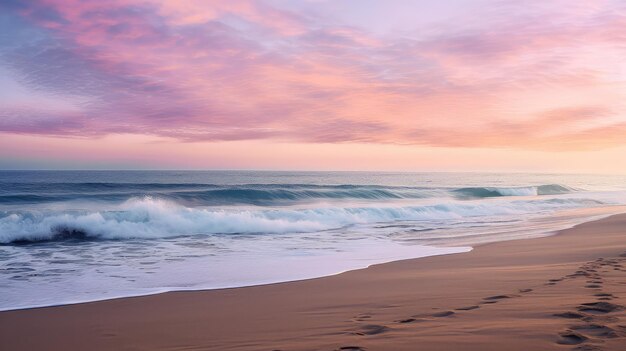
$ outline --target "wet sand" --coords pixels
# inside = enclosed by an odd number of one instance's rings
[[[206,291],[165,293],[156,295],[64,306],[0,312],[0,350],[365,350],[468,350],[508,350],[626,350],[626,215],[618,215],[602,220],[583,224],[550,237],[496,243],[479,246],[469,253],[440,256],[394,262],[324,278],[254,287]]]

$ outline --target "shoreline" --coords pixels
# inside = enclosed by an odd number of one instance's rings
[[[235,288],[169,292],[75,304],[4,311],[0,313],[0,337],[14,350],[37,349],[38,342],[46,342],[47,349],[65,349],[81,345],[95,350],[117,348],[131,344],[133,349],[183,349],[180,343],[191,338],[197,341],[187,346],[200,345],[199,349],[263,350],[267,349],[304,350],[334,350],[345,344],[363,344],[362,349],[408,349],[404,342],[414,340],[415,335],[403,337],[404,329],[420,324],[420,330],[428,323],[435,324],[433,332],[443,328],[473,309],[484,314],[487,305],[493,310],[512,301],[528,299],[505,298],[492,300],[499,303],[470,304],[481,295],[504,296],[511,293],[512,285],[519,285],[518,290],[543,288],[558,284],[544,283],[538,276],[558,275],[597,256],[619,255],[626,247],[626,214],[621,214],[580,224],[545,237],[481,244],[463,255],[450,254],[409,259],[372,265],[367,268],[311,279]],[[460,313],[448,306],[451,301],[476,307]],[[516,279],[499,279],[507,269],[517,273]],[[528,252],[531,247],[550,252],[549,256]],[[554,341],[541,346],[530,344],[537,349],[554,349]],[[448,316],[433,317],[427,313],[435,308]],[[602,234],[607,229],[617,225],[618,233]],[[577,233],[587,231],[595,233],[593,239]],[[203,337],[194,323],[204,323]],[[156,331],[165,331],[171,328],[178,332],[161,335]],[[57,320],[59,325],[49,325],[55,334],[43,327]],[[567,242],[576,239],[576,250]],[[53,339],[33,333],[39,330]],[[210,310],[211,314],[200,313],[203,308]],[[244,321],[240,320],[241,315],[249,317]],[[491,349],[479,343],[481,349]],[[100,317],[93,321],[94,312]],[[438,340],[432,347],[446,340]],[[383,288],[376,282],[385,282]],[[446,350],[451,348],[425,348]],[[553,323],[555,318],[545,318]]]
[[[415,260],[430,257],[463,254],[471,251],[474,247],[463,247],[452,246],[444,248],[468,249],[470,250],[456,252],[442,253],[431,255],[406,258],[396,259],[379,263],[374,263],[364,267],[345,270],[330,274],[292,280],[288,280],[229,287],[219,287],[215,288],[195,287],[187,289],[179,288],[171,289],[165,289],[152,292],[109,297],[98,299],[70,302],[66,302],[57,304],[45,305],[39,305],[4,309],[0,308],[0,313],[5,312],[39,309],[60,307],[110,301],[123,299],[138,298],[170,293],[185,292],[197,292],[238,289],[258,287],[307,281],[326,278],[344,274],[349,272],[367,269],[373,266],[409,260]],[[523,239],[511,239],[514,240],[525,240]],[[486,243],[481,245],[485,245],[490,243]]]
[[[374,263],[361,267],[340,270],[334,273],[313,276],[294,279],[263,282],[247,285],[238,285],[222,287],[211,287],[201,286],[186,288],[160,288],[150,292],[121,294],[99,298],[79,300],[66,302],[18,307],[0,308],[0,312],[17,311],[44,308],[53,307],[57,307],[130,298],[134,298],[168,293],[221,290],[254,287],[305,281],[334,276],[357,270],[367,269],[373,266],[409,260],[422,259],[429,257],[468,253],[477,247],[502,242],[533,239],[558,235],[562,231],[576,227],[578,225],[599,220],[616,215],[621,213],[616,211],[606,212],[606,208],[595,208],[578,210],[585,214],[584,219],[579,219],[559,229],[555,229],[548,231],[541,235],[537,235],[525,238],[510,238],[498,241],[480,242],[475,244],[454,246],[447,245],[439,246],[426,246],[435,249],[470,249],[465,251],[432,254],[432,255],[397,258]],[[625,211],[626,211],[626,206],[615,206]],[[407,245],[408,248],[413,245]]]

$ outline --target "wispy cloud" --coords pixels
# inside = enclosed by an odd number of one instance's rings
[[[45,0],[24,2],[2,2],[13,35],[0,38],[0,64],[8,68],[18,82],[29,90],[67,101],[68,108],[54,109],[5,103],[0,108],[0,132],[78,137],[123,133],[154,135],[189,141],[266,139],[323,143],[361,142],[466,147],[509,147],[539,149],[582,149],[610,147],[626,141],[626,65],[621,59],[626,56],[626,7],[623,3],[597,0],[582,3],[495,1],[484,9],[471,8],[461,17],[436,25],[382,34],[338,20],[332,13],[299,11],[294,6],[281,8],[264,1],[179,1],[173,2],[120,0],[110,1]]]

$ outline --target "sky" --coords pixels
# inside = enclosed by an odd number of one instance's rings
[[[157,0],[0,0],[0,169],[222,169],[541,172],[626,173],[626,2],[619,0],[437,0],[259,0],[255,1]]]

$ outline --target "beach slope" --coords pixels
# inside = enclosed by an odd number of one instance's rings
[[[393,262],[325,278],[253,287],[206,291],[165,293],[156,295],[46,308],[0,312],[0,350],[361,350],[495,350],[625,350],[626,344],[626,214],[617,216],[583,224],[550,237],[494,243],[477,247],[468,253]]]

